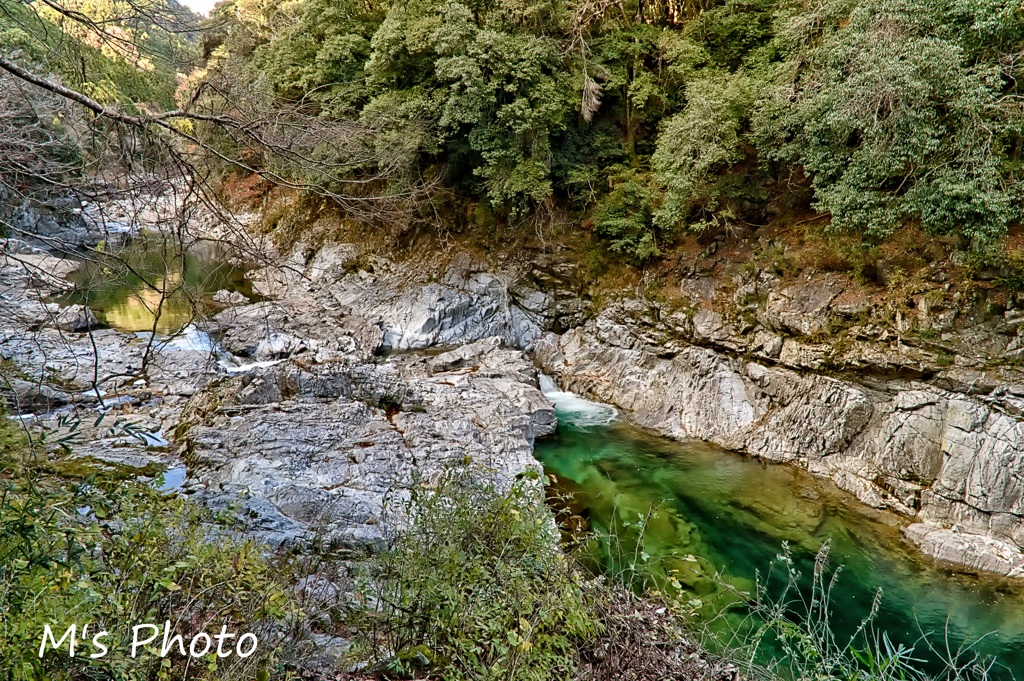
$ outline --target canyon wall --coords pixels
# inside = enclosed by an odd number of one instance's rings
[[[647,300],[627,299],[607,306],[594,318],[562,335],[548,334],[536,341],[535,358],[542,370],[556,377],[563,388],[618,406],[637,424],[677,439],[697,438],[770,461],[801,466],[816,476],[828,478],[872,507],[886,508],[915,519],[905,532],[926,554],[967,567],[1015,576],[1024,573],[1024,423],[1024,382],[1012,366],[990,370],[984,357],[972,367],[972,353],[983,352],[982,345],[1005,348],[1016,341],[1014,328],[991,320],[973,330],[974,343],[958,335],[966,351],[947,367],[927,346],[907,344],[886,329],[865,330],[842,324],[843,302],[837,281],[826,279],[771,292],[745,311],[735,298],[726,306],[700,306],[701,290],[708,299],[718,290],[714,281],[700,281],[694,307],[673,309]]]

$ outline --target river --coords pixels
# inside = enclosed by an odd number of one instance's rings
[[[59,302],[67,304],[80,303],[89,306],[101,322],[125,332],[143,332],[155,330],[162,334],[174,334],[190,323],[220,308],[212,297],[218,290],[238,291],[250,299],[254,298],[251,287],[245,278],[243,268],[229,264],[228,252],[224,246],[214,241],[198,240],[183,249],[177,240],[156,234],[147,234],[133,237],[113,248],[103,258],[83,259],[79,268],[68,277],[76,286],[76,291],[60,298]]]
[[[732,589],[754,594],[757,575],[773,574],[767,581],[769,594],[779,594],[785,573],[777,559],[785,543],[801,576],[798,584],[807,595],[816,555],[825,542],[830,542],[833,567],[842,566],[831,599],[831,625],[839,641],[848,641],[871,609],[878,589],[882,595],[874,626],[896,642],[915,647],[915,654],[930,671],[939,671],[938,656],[920,640],[923,632],[936,647],[957,649],[972,643],[975,650],[999,660],[989,679],[1024,679],[1024,583],[961,573],[925,559],[899,532],[906,519],[864,506],[852,496],[793,467],[767,464],[699,442],[681,443],[654,436],[615,418],[609,407],[557,392],[547,380],[545,386],[559,413],[559,433],[538,442],[535,454],[555,481],[551,488],[554,503],[564,514],[566,507],[593,530],[616,539],[593,542],[592,550],[606,571],[620,571],[636,563],[638,571],[665,588],[670,577],[675,577],[701,617],[719,616],[718,629],[734,626],[747,611]]]
[[[994,681],[1024,678],[1024,583],[966,574],[927,560],[900,535],[905,519],[867,507],[831,484],[790,466],[767,465],[700,442],[677,443],[628,425],[612,409],[560,391],[546,377],[541,386],[556,405],[560,423],[558,434],[537,442],[536,455],[555,482],[550,488],[559,511],[568,509],[590,528],[609,538],[594,544],[592,554],[608,572],[635,566],[637,573],[667,589],[672,578],[681,585],[694,612],[724,629],[746,620],[746,608],[736,592],[755,593],[758,575],[774,575],[765,582],[771,595],[780,589],[778,557],[786,546],[801,577],[800,584],[806,594],[816,555],[826,541],[831,545],[832,565],[842,567],[832,598],[831,623],[839,641],[848,639],[868,614],[879,588],[882,596],[874,627],[910,647],[934,671],[937,657],[920,639],[924,632],[936,647],[956,649],[973,642],[975,651],[998,658],[1001,667],[988,677]],[[254,297],[241,269],[225,265],[226,255],[216,244],[202,242],[183,254],[157,239],[142,238],[130,241],[118,255],[125,267],[120,274],[87,262],[73,277],[80,290],[62,301],[88,303],[103,322],[125,331],[173,333],[216,308],[210,295],[223,288]],[[161,307],[157,289],[167,293]]]

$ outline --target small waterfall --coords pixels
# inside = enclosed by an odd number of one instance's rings
[[[189,324],[166,340],[158,341],[162,347],[166,348],[207,353],[215,353],[219,351],[218,345],[208,333],[200,329],[194,324]]]
[[[284,361],[283,359],[269,360],[251,362],[247,363],[235,364],[230,363],[229,360],[223,358],[219,360],[219,364],[229,375],[244,373],[254,369],[270,367],[279,364]]]
[[[555,405],[556,413],[561,423],[577,428],[586,428],[604,426],[608,425],[617,419],[618,415],[617,410],[610,405],[594,402],[581,397],[573,393],[560,390],[553,380],[549,376],[541,374],[539,378],[540,387],[545,396]]]

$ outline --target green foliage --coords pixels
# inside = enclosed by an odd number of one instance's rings
[[[834,226],[862,231],[874,238],[885,238],[910,219],[932,234],[960,233],[979,243],[1000,237],[1017,212],[1012,204],[1013,180],[1003,172],[1004,146],[1020,129],[1020,113],[1002,99],[1003,82],[998,64],[972,59],[961,40],[970,27],[949,21],[958,3],[911,0],[829,1],[813,17],[798,11],[783,24],[781,34],[789,60],[775,95],[763,103],[758,122],[761,152],[765,158],[802,165],[811,179],[819,209],[831,213]]]
[[[64,84],[78,89],[103,104],[118,104],[134,114],[143,105],[154,105],[166,108],[173,107],[177,73],[190,69],[189,63],[195,56],[194,47],[184,34],[171,34],[153,25],[127,24],[117,19],[132,14],[124,0],[78,0],[73,9],[103,28],[108,35],[101,36],[82,23],[66,20],[55,10],[44,4],[5,3],[0,14],[0,44],[11,50],[23,64],[43,73],[58,75]],[[180,10],[187,22],[187,10]]]
[[[6,405],[0,400],[0,460],[8,459],[23,451],[28,444],[26,434],[20,423],[8,418]],[[8,360],[0,360],[0,381],[6,383],[5,378],[9,375],[18,375],[7,367]]]
[[[741,221],[757,225],[767,219],[766,204],[797,183],[810,183],[815,209],[832,214],[832,227],[857,231],[876,242],[911,222],[930,234],[957,234],[976,246],[998,239],[1017,217],[1023,143],[1015,56],[1024,40],[1024,13],[1018,5],[992,0],[828,0],[815,4],[777,0],[720,0],[675,6],[629,0],[616,3],[525,3],[518,0],[373,2],[302,0],[282,7],[252,0],[236,0],[233,52],[245,63],[247,40],[255,46],[246,76],[281,99],[307,104],[323,116],[357,121],[373,131],[372,148],[391,151],[415,175],[443,179],[468,202],[488,201],[497,224],[556,199],[594,221],[611,249],[638,263],[657,257],[668,229],[728,230]],[[624,183],[623,169],[654,179]],[[353,161],[354,180],[371,170]]]
[[[450,679],[513,679],[540,680],[572,678],[579,646],[598,633],[599,626],[582,576],[558,547],[559,537],[536,480],[521,481],[505,493],[480,479],[486,472],[465,470],[451,473],[432,491],[416,491],[407,509],[415,524],[399,531],[392,544],[375,559],[374,567],[364,588],[368,602],[380,604],[375,610],[364,615],[372,620],[363,630],[376,632],[378,649],[384,651],[381,667],[397,674]]]
[[[381,146],[417,160],[421,168],[443,167],[445,179],[470,200],[488,200],[500,221],[559,197],[582,210],[593,210],[599,234],[608,235],[610,248],[639,263],[659,254],[659,240],[697,206],[702,224],[724,208],[716,204],[713,176],[744,155],[739,150],[753,91],[748,76],[733,77],[723,51],[730,37],[745,35],[740,49],[745,53],[763,46],[773,2],[761,0],[750,6],[737,2],[683,30],[671,29],[668,16],[645,3],[628,2],[595,10],[578,7],[574,18],[560,2],[523,3],[515,0],[472,2],[400,0],[386,5],[352,3],[324,6],[321,0],[307,0],[282,10],[260,6],[259,18],[246,22],[257,41],[250,78],[267,82],[276,97],[317,106],[323,115],[355,118],[377,132]],[[664,218],[657,229],[650,225],[650,206],[661,201],[635,183],[619,187],[624,166],[647,175],[661,124],[672,120],[660,161],[659,182],[672,188]],[[729,113],[716,133],[698,130],[705,138],[685,139],[695,129],[692,120],[709,109],[711,114]],[[642,208],[639,216],[616,215],[618,205]],[[691,154],[690,163],[668,159],[681,149]],[[722,93],[711,92],[721,77],[731,83]],[[668,119],[684,105],[688,110]]]
[[[775,35],[774,25],[775,13],[780,3],[776,0],[728,0],[701,13],[692,24],[685,26],[685,32],[697,39],[710,58],[718,66],[733,71],[745,64],[752,65],[764,57],[762,53],[771,43]]]
[[[611,250],[625,255],[636,264],[642,264],[662,253],[661,248],[671,232],[657,226],[653,218],[653,206],[658,194],[643,177],[628,171],[614,178],[614,188],[599,201],[593,212],[594,229],[597,234],[607,240]]]
[[[379,12],[365,10],[365,2],[332,2],[325,0],[311,0],[295,7],[295,16],[284,15],[276,18],[281,25],[270,42],[257,48],[251,61],[252,77],[266,77],[276,95],[288,100],[305,100],[317,103],[333,116],[350,116],[357,112],[365,92],[363,67],[370,54],[370,40],[380,18]]]
[[[4,2],[0,8],[0,41],[5,57],[31,73],[84,94],[102,106],[130,114],[173,109],[180,71],[188,71],[195,53],[186,31],[170,32],[156,26],[168,19],[186,26],[196,18],[179,6],[158,0],[76,0],[70,3]],[[3,201],[47,201],[98,179],[105,181],[119,176],[119,172],[144,174],[162,167],[169,155],[153,135],[135,134],[126,127],[72,103],[71,99],[3,70],[0,76],[0,139],[4,139],[4,162],[0,163],[0,184],[13,191],[0,192]]]
[[[572,100],[572,82],[556,37],[563,9],[559,3],[520,3],[508,0],[483,4],[433,1],[423,2],[399,1],[383,7],[354,2],[337,4],[312,0],[299,6],[294,16],[272,15],[267,21],[283,28],[254,51],[254,80],[267,79],[275,96],[318,106],[322,115],[355,118],[379,132],[379,149],[402,149],[404,157],[428,163],[443,148],[451,180],[471,195],[485,196],[494,206],[519,213],[548,199],[552,192],[553,139],[565,127]]]
[[[925,636],[916,644],[942,661],[942,672],[930,673],[923,669],[923,660],[913,647],[893,643],[885,632],[877,630],[873,625],[883,595],[878,591],[870,613],[849,639],[838,639],[831,625],[835,616],[832,593],[842,568],[830,569],[830,547],[827,543],[818,551],[809,592],[801,589],[800,578],[786,544],[765,578],[758,580],[756,594],[743,600],[749,607],[748,618],[726,631],[706,631],[710,644],[724,651],[728,659],[735,660],[746,678],[787,679],[814,679],[818,681],[986,681],[998,666],[996,662],[965,646],[958,650],[950,649],[947,641],[931,641]]]
[[[666,38],[661,27],[611,13],[596,29],[590,44],[594,64],[586,68],[596,84],[600,85],[602,96],[599,113],[615,122],[620,131],[618,142],[630,164],[635,166],[641,164],[650,151],[650,146],[660,118],[670,109],[681,81],[674,69],[661,69],[662,63],[672,64],[661,45]]]
[[[656,178],[666,188],[664,202],[655,215],[656,222],[666,227],[687,223],[694,230],[700,231],[736,216],[734,212],[723,206],[721,172],[747,155],[743,145],[743,133],[755,99],[757,83],[743,73],[732,74],[710,71],[688,83],[686,109],[667,120],[651,162]]]
[[[567,109],[566,94],[570,87],[560,66],[561,56],[557,42],[546,36],[523,31],[496,30],[487,25],[479,26],[470,9],[463,5],[448,2],[443,9],[440,26],[433,36],[437,58],[434,64],[439,85],[448,93],[443,101],[439,126],[450,134],[449,145],[457,149],[463,144],[483,161],[473,172],[484,180],[487,196],[493,204],[520,210],[545,200],[551,193],[550,171],[551,137],[561,126]]]
[[[94,476],[79,484],[43,473],[22,438],[3,426],[3,473],[0,492],[0,679],[24,681],[94,678],[155,679],[182,678],[187,665],[189,678],[242,679],[275,665],[275,647],[283,632],[277,623],[293,612],[288,595],[258,546],[227,538],[209,516],[182,498],[163,496],[148,485],[132,481],[107,482]],[[132,625],[143,623],[163,624],[166,619],[187,641],[200,630],[218,634],[223,624],[232,632],[255,632],[261,642],[255,655],[246,659],[209,657],[196,661],[173,654],[163,659],[152,646],[131,659]],[[67,647],[38,656],[43,630],[48,623],[59,639],[71,624],[89,625],[89,634],[78,642],[75,658],[68,657]],[[101,652],[87,643],[102,629],[110,633],[103,641],[110,649],[105,656],[91,659],[90,654]]]

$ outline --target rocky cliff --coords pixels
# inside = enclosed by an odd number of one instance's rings
[[[954,328],[951,313],[916,314],[913,327],[898,316],[895,324],[873,323],[872,303],[839,277],[827,276],[787,285],[774,276],[752,275],[746,280],[724,282],[708,277],[683,281],[684,303],[670,305],[631,297],[609,305],[583,325],[559,335],[547,334],[536,341],[535,361],[566,388],[620,407],[638,424],[678,439],[697,438],[774,462],[795,464],[833,482],[869,504],[913,518],[905,534],[931,556],[967,567],[1015,576],[1024,574],[1024,424],[1024,377],[1009,361],[1019,343],[1015,312]]]
[[[1014,575],[1024,574],[1024,488],[1020,479],[1024,468],[1024,374],[1014,366],[1021,347],[1019,313],[1012,298],[993,314],[991,301],[979,301],[939,285],[897,307],[838,275],[824,275],[793,281],[752,269],[731,276],[695,274],[682,282],[679,296],[669,301],[604,292],[605,303],[589,314],[571,265],[550,254],[492,263],[460,252],[445,260],[420,257],[402,263],[359,255],[354,246],[332,246],[293,263],[291,279],[270,271],[255,274],[256,283],[271,297],[300,284],[323,309],[363,325],[385,350],[452,346],[492,336],[532,354],[537,365],[565,388],[621,408],[636,423],[677,439],[697,438],[770,461],[798,465],[852,493],[864,502],[911,518],[906,534],[927,554],[968,568]],[[260,359],[282,356],[317,356],[326,341],[276,325],[263,343],[234,343],[232,325],[222,318],[224,341],[233,351]],[[399,374],[414,375],[421,370],[397,361]]]
[[[670,300],[603,291],[601,306],[586,300],[571,264],[547,251],[506,259],[424,253],[404,262],[365,254],[354,244],[294,249],[282,267],[259,269],[250,276],[263,302],[238,301],[206,324],[220,355],[179,342],[148,347],[144,339],[110,329],[93,330],[86,310],[67,311],[43,301],[61,282],[42,273],[59,269],[43,255],[28,253],[11,260],[0,273],[16,295],[2,301],[19,324],[0,341],[0,351],[26,372],[14,392],[33,409],[90,399],[96,385],[108,395],[148,407],[153,430],[175,436],[188,452],[191,473],[185,487],[219,506],[244,496],[255,525],[273,542],[295,540],[314,520],[325,521],[342,540],[358,542],[379,539],[386,496],[467,457],[505,479],[537,467],[530,456],[533,438],[551,431],[555,419],[527,356],[566,389],[618,406],[636,423],[675,438],[698,438],[763,459],[800,466],[875,505],[910,518],[906,534],[928,554],[966,567],[1012,575],[1024,574],[1024,373],[1017,369],[1024,315],[1016,297],[982,301],[938,284],[895,306],[838,275],[816,275],[795,281],[752,268],[690,275]],[[43,365],[68,388],[64,392],[42,387]],[[454,348],[436,357],[432,348]]]

